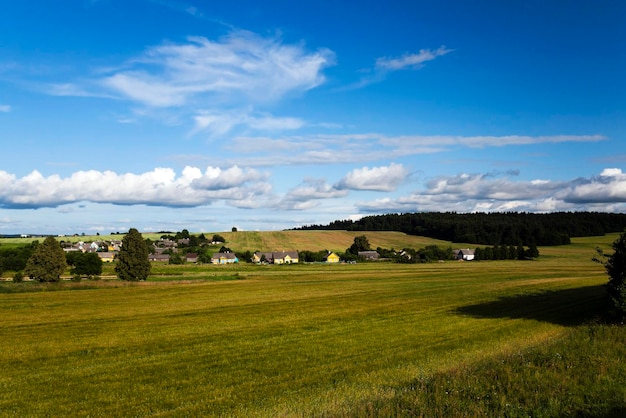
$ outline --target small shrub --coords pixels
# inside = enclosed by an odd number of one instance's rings
[[[12,281],[15,283],[22,283],[24,279],[24,275],[22,271],[17,271],[13,276]]]

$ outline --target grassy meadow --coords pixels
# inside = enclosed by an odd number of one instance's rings
[[[607,250],[617,235],[574,239],[570,246],[540,248],[541,257],[535,261],[452,262],[410,265],[366,262],[354,265],[226,266],[157,266],[149,281],[135,284],[109,280],[54,284],[0,283],[0,334],[3,348],[0,363],[0,416],[530,416],[617,416],[626,411],[626,365],[626,333],[622,327],[597,324],[607,278],[602,266],[591,261],[597,245]],[[292,231],[281,233],[223,233],[232,249],[294,248],[343,250],[350,245],[355,234],[335,231],[301,236],[314,231]],[[412,246],[402,240],[415,240],[414,248],[436,242],[399,233],[366,233],[372,245],[386,247]]]

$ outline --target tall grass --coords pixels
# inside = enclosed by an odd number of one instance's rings
[[[230,266],[206,270],[206,274],[239,275],[246,280],[150,282],[113,287],[118,281],[101,281],[85,291],[26,292],[0,295],[0,333],[4,350],[0,361],[0,416],[314,416],[463,415],[464,408],[477,404],[466,415],[520,416],[528,412],[543,416],[566,415],[571,412],[617,411],[625,405],[623,388],[613,383],[622,380],[623,328],[584,325],[597,315],[603,296],[604,273],[601,266],[590,261],[595,243],[588,243],[589,258],[568,257],[567,248],[556,249],[552,255],[536,262],[514,261],[412,265],[372,263],[352,265]],[[551,367],[554,357],[551,346],[568,362]],[[588,376],[577,382],[578,372],[581,368],[589,369]],[[458,403],[442,402],[452,393]],[[577,409],[565,408],[578,397]],[[547,380],[540,387],[543,371]]]

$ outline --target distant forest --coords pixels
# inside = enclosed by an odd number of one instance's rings
[[[613,232],[622,232],[626,227],[626,214],[590,212],[559,212],[542,214],[510,212],[502,213],[482,213],[426,212],[422,213],[388,214],[384,215],[367,216],[357,221],[347,220],[338,220],[326,225],[312,225],[294,228],[300,230],[337,230],[360,231],[397,231],[409,234],[429,237],[448,241],[489,245],[537,245],[544,246],[570,244],[570,237],[598,236]]]

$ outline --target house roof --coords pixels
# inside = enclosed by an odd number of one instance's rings
[[[360,256],[369,257],[378,257],[379,255],[377,251],[358,251],[358,255]]]
[[[281,251],[277,252],[274,252],[273,255],[274,258],[282,259],[288,256],[289,257],[293,259],[294,258],[298,258],[299,256],[298,251]]]
[[[237,258],[235,254],[233,253],[227,252],[229,253],[223,253],[219,252],[213,254],[212,259],[219,259],[223,258],[228,259],[235,259]]]

